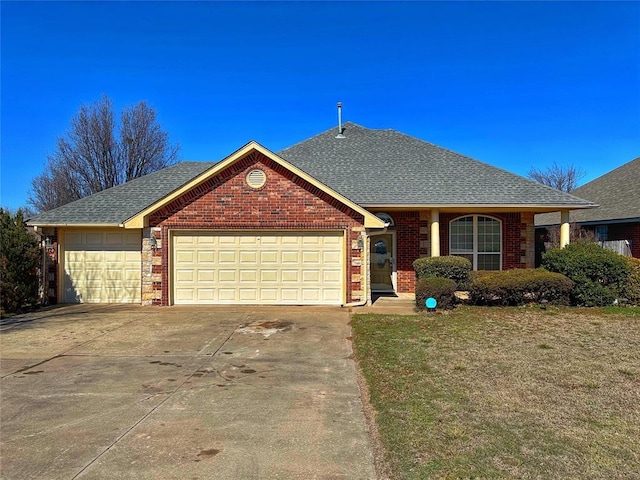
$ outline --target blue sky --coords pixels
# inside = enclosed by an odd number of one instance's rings
[[[47,155],[55,150],[56,137],[64,135],[77,108],[108,94],[118,110],[144,99],[156,109],[160,122],[172,141],[181,144],[181,159],[218,161],[253,139],[275,152],[337,125],[336,101],[343,101],[343,119],[371,128],[391,128],[525,176],[531,166],[575,164],[587,172],[584,183],[640,155],[640,2],[281,2],[103,2],[1,2],[1,206],[15,208],[26,204],[31,179],[43,171]]]

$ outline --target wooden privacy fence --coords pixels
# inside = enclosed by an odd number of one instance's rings
[[[631,243],[627,240],[615,240],[611,241],[604,241],[598,242],[601,246],[608,249],[616,252],[621,255],[628,256],[632,256],[631,247]]]

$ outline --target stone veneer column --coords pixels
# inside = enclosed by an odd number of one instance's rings
[[[161,290],[154,289],[154,283],[162,283],[162,273],[154,273],[154,265],[161,265],[162,261],[162,257],[155,254],[155,252],[162,250],[161,229],[156,227],[152,228],[147,227],[143,229],[142,233],[141,270],[142,287],[141,296],[141,301],[142,305],[153,305],[155,300],[161,300]],[[152,248],[150,237],[153,234],[156,238],[156,249]]]
[[[521,259],[521,263],[525,265],[526,268],[535,268],[535,232],[534,213],[521,213],[521,224],[525,224],[525,227],[521,229],[521,239],[522,237],[521,248],[526,254]]]
[[[359,267],[359,272],[351,274],[350,279],[352,286],[351,295],[351,299],[347,298],[347,303],[364,300],[366,292],[362,289],[368,287],[368,283],[364,277],[366,274],[366,259],[364,253],[364,247],[360,242],[366,228],[354,225],[349,233],[350,237],[351,258],[352,272],[354,267]],[[360,288],[356,290],[353,286],[355,283],[359,283]],[[353,233],[355,233],[359,236],[354,237]]]
[[[429,233],[430,213],[422,209],[419,213],[419,253],[420,257],[429,256],[431,251],[431,246],[429,238]]]

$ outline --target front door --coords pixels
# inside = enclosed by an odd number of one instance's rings
[[[371,237],[370,249],[371,259],[370,265],[371,279],[371,290],[378,292],[394,292],[394,278],[395,264],[393,242],[393,234],[388,233],[377,235]]]

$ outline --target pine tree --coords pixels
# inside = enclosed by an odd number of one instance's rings
[[[40,263],[40,249],[36,237],[27,231],[21,209],[14,215],[0,207],[0,301],[2,308],[5,312],[21,312],[24,308],[38,304],[38,271]]]

